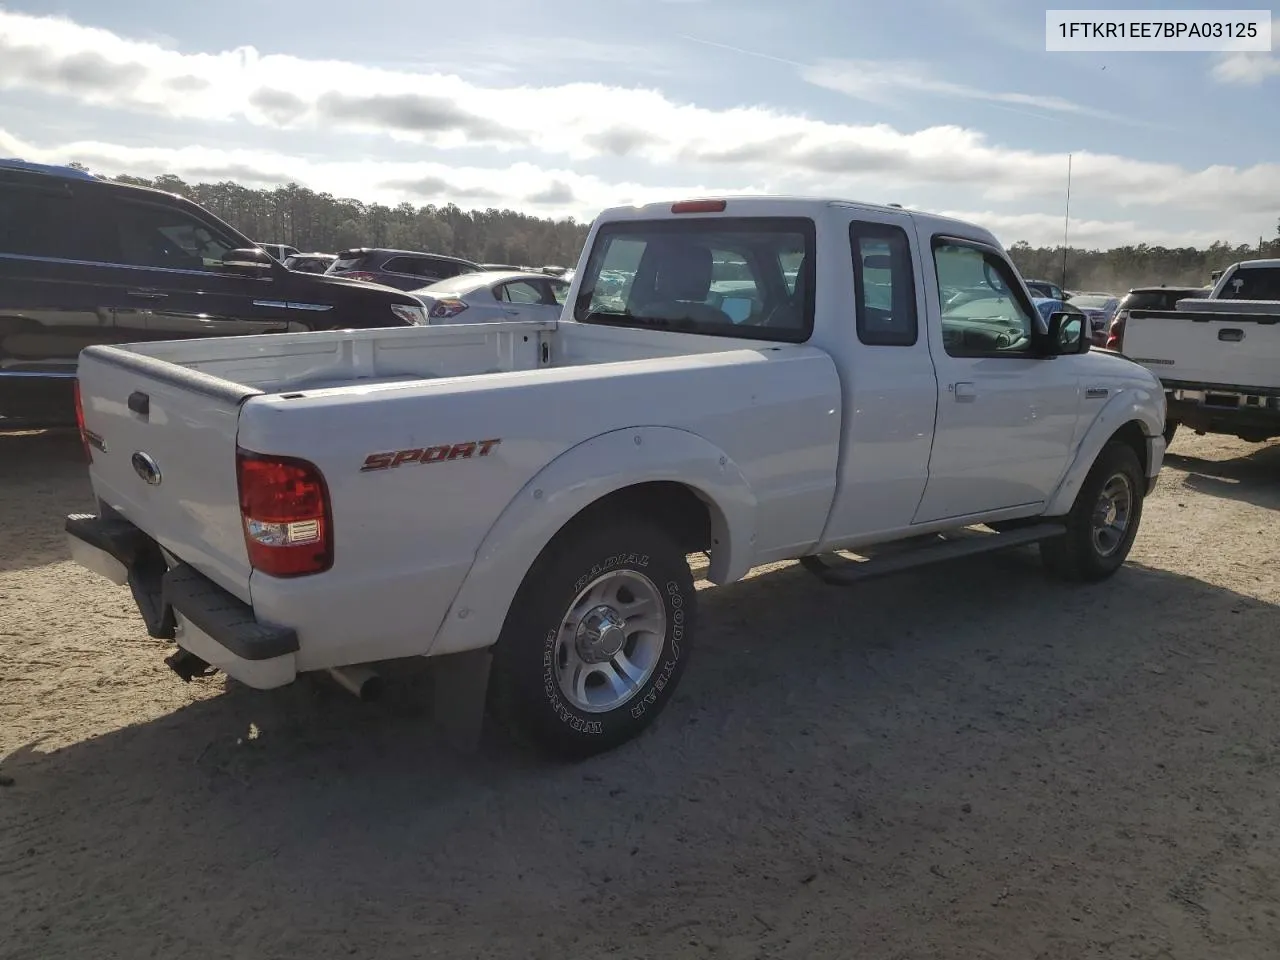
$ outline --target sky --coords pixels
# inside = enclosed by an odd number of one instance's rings
[[[0,154],[44,162],[80,161],[99,173],[151,176],[172,172],[190,181],[233,179],[254,187],[294,183],[365,201],[509,208],[587,222],[606,206],[714,194],[803,194],[903,205],[977,221],[1006,243],[1061,244],[1071,154],[1070,242],[1073,246],[1249,244],[1275,236],[1280,215],[1280,59],[1274,54],[1045,52],[1044,7],[1018,0],[541,0],[485,0],[483,6],[418,0],[181,3],[170,0],[0,0]],[[1130,3],[1125,8],[1239,8],[1240,4]]]

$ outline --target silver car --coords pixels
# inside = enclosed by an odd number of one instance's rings
[[[490,323],[518,320],[526,321],[537,320],[554,321],[559,319],[570,284],[562,279],[532,272],[485,271],[458,275],[409,292],[424,304],[431,324]]]

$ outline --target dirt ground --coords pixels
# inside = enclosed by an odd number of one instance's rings
[[[426,726],[425,682],[419,673],[392,679],[385,702],[367,705],[320,681],[262,694],[213,678],[184,685],[161,664],[170,647],[146,637],[127,593],[69,563],[60,530],[64,514],[91,506],[76,439],[51,435],[0,436],[0,958],[599,957],[1056,958],[1275,958],[1280,951],[1280,651],[1277,633],[1280,447],[1179,435],[1127,567],[1105,585],[1071,589],[1045,578],[1033,551],[961,563],[844,590],[823,586],[791,564],[770,568],[735,586],[703,590],[701,643],[675,702],[647,736],[577,767],[538,762],[491,737],[477,756],[448,751]]]

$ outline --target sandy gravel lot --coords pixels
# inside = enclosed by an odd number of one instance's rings
[[[385,702],[367,706],[321,682],[260,694],[213,678],[184,686],[160,662],[169,648],[146,637],[126,592],[69,564],[61,539],[62,515],[90,504],[74,437],[0,435],[0,958],[652,957],[1249,959],[1280,956],[1280,565],[1277,561],[1280,448],[1179,435],[1128,566],[1108,584],[1072,590],[1045,578],[1033,553],[988,558],[844,590],[824,586],[787,564],[702,595],[704,633],[678,700],[646,737],[580,767],[544,764],[492,741],[475,757],[448,752],[425,727],[425,682],[410,674],[391,684]]]

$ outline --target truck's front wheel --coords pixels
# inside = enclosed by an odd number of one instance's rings
[[[1142,512],[1145,485],[1141,464],[1132,448],[1126,443],[1113,440],[1104,447],[1087,476],[1067,517],[1065,535],[1041,542],[1040,551],[1045,565],[1054,574],[1069,580],[1096,581],[1109,577],[1125,562],[1137,532]]]
[[[493,710],[519,734],[525,734],[547,752],[566,757],[583,757],[612,748],[636,736],[655,719],[670,699],[690,655],[696,595],[688,563],[676,540],[656,526],[622,518],[578,524],[561,534],[529,571],[510,609],[494,653]]]

